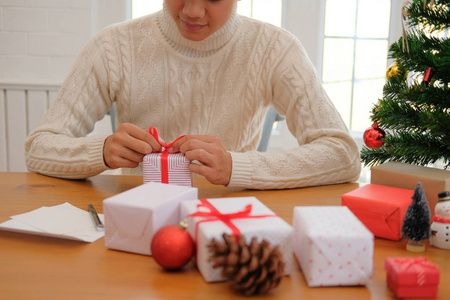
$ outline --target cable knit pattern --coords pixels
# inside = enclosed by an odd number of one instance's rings
[[[246,92],[244,102],[244,110],[246,115],[251,115],[255,108],[255,102],[262,99],[257,99],[258,78],[259,69],[263,60],[264,51],[266,51],[265,46],[267,46],[267,36],[263,28],[261,28],[261,32],[258,36],[259,41],[255,48],[250,59],[251,63],[249,69],[247,80]],[[244,128],[244,131],[241,137],[244,140],[240,143],[246,145],[251,144],[251,139],[255,137],[250,134],[254,131],[255,124],[252,123],[246,124]]]
[[[347,182],[358,178],[360,169],[359,152],[347,129],[324,91],[311,63],[298,40],[286,31],[264,23],[240,16],[235,11],[224,26],[205,40],[198,42],[190,41],[181,36],[165,6],[162,11],[142,18],[117,24],[105,29],[90,41],[77,60],[69,76],[64,83],[53,106],[49,110],[41,125],[31,133],[26,142],[26,162],[30,171],[66,178],[84,178],[98,174],[107,169],[103,160],[103,144],[106,136],[86,136],[115,102],[117,110],[117,126],[128,121],[144,129],[152,126],[160,128],[160,135],[168,142],[183,134],[215,134],[231,154],[233,166],[230,185],[258,189],[290,188]],[[255,150],[258,144],[266,111],[273,105],[286,119],[288,126],[300,144],[297,148],[276,152],[260,153]],[[142,174],[141,166],[134,169],[123,169],[122,174]]]
[[[120,109],[127,111],[130,111],[131,93],[132,64],[132,56],[131,54],[134,43],[133,39],[129,37],[129,32],[126,28],[122,26],[123,27],[117,27],[119,37],[118,41],[120,49],[121,63],[123,70],[122,82],[123,86],[123,90],[121,95],[122,101],[121,100],[122,105]],[[125,118],[130,118],[129,115]]]

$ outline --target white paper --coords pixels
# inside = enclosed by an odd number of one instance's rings
[[[92,242],[104,236],[104,232],[97,231],[93,220],[89,212],[78,208],[68,203],[63,204],[50,207],[42,207],[27,213],[11,216],[11,220],[5,222],[0,225],[1,230],[11,231],[39,235],[90,242]],[[103,221],[103,215],[99,214],[99,218]]]

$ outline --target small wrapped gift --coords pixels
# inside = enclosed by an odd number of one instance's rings
[[[431,209],[433,212],[438,200],[438,194],[443,191],[450,190],[450,171],[429,167],[420,166],[398,162],[388,162],[371,168],[371,183],[375,184],[388,186],[414,190],[418,182],[421,182]]]
[[[292,227],[282,219],[277,216],[257,199],[254,197],[237,197],[233,198],[201,199],[194,201],[183,201],[181,204],[181,216],[186,218],[188,225],[188,230],[197,245],[196,256],[197,266],[202,275],[207,282],[214,282],[227,280],[223,276],[220,269],[213,269],[213,262],[208,261],[210,254],[208,246],[212,239],[219,241],[223,241],[223,233],[231,234],[235,236],[241,233],[245,238],[248,244],[254,236],[260,241],[264,239],[268,241],[273,247],[279,245],[285,264],[286,262],[285,274],[289,275],[291,271],[293,260],[291,241]]]
[[[152,182],[158,182],[168,184],[187,186],[192,186],[192,175],[189,169],[190,161],[186,159],[184,154],[180,153],[173,153],[169,154],[169,148],[179,140],[185,136],[181,136],[169,144],[163,143],[159,137],[156,128],[150,126],[149,132],[159,143],[160,141],[162,147],[160,152],[148,154],[144,156],[143,163],[143,183]]]
[[[343,206],[347,206],[372,233],[377,237],[398,241],[402,238],[401,229],[406,211],[412,201],[413,190],[403,189],[372,184],[369,184],[364,186],[343,195],[341,198]]]
[[[190,161],[186,159],[184,154],[180,153],[168,154],[166,151],[161,153],[151,153],[144,156],[143,163],[143,179],[144,183],[151,182],[156,182],[187,186],[192,186],[192,176],[189,167]]]
[[[436,298],[438,295],[438,288],[440,277],[440,272],[437,266],[424,257],[418,257],[414,258],[410,257],[391,257],[385,259],[385,267],[387,274],[387,283],[390,288],[395,294],[397,298]]]
[[[108,248],[147,255],[151,255],[150,244],[154,234],[162,227],[166,225],[177,224],[180,222],[179,206],[181,201],[188,200],[198,199],[198,192],[197,188],[172,185],[150,182],[106,199],[103,202],[103,209],[105,221],[105,246]]]
[[[309,287],[325,286],[362,285],[367,284],[371,277],[373,266],[374,236],[353,214],[347,207],[324,207],[294,207],[293,225],[294,229],[293,242],[294,252],[300,265],[306,281]]]

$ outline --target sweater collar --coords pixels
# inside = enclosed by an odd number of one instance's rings
[[[162,11],[161,10],[157,17],[157,24],[164,38],[170,45],[173,49],[180,53],[190,57],[202,57],[216,52],[226,45],[236,33],[241,22],[240,18],[235,9],[229,19],[221,28],[205,39],[201,41],[192,41],[185,38],[180,34],[176,25],[164,3]]]

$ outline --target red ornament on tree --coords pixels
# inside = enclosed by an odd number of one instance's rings
[[[159,265],[168,270],[178,270],[185,266],[193,256],[195,247],[194,248],[194,243],[192,238],[186,229],[185,223],[180,223],[180,225],[170,225],[162,227],[154,236],[150,245],[152,256]]]
[[[426,85],[427,87],[431,81],[433,75],[433,71],[432,68],[427,68],[427,69],[424,74],[422,83]]]
[[[371,127],[365,130],[363,138],[365,144],[369,147],[373,149],[375,149],[379,148],[383,145],[384,141],[385,133],[383,129],[379,128],[377,122],[375,122]]]

